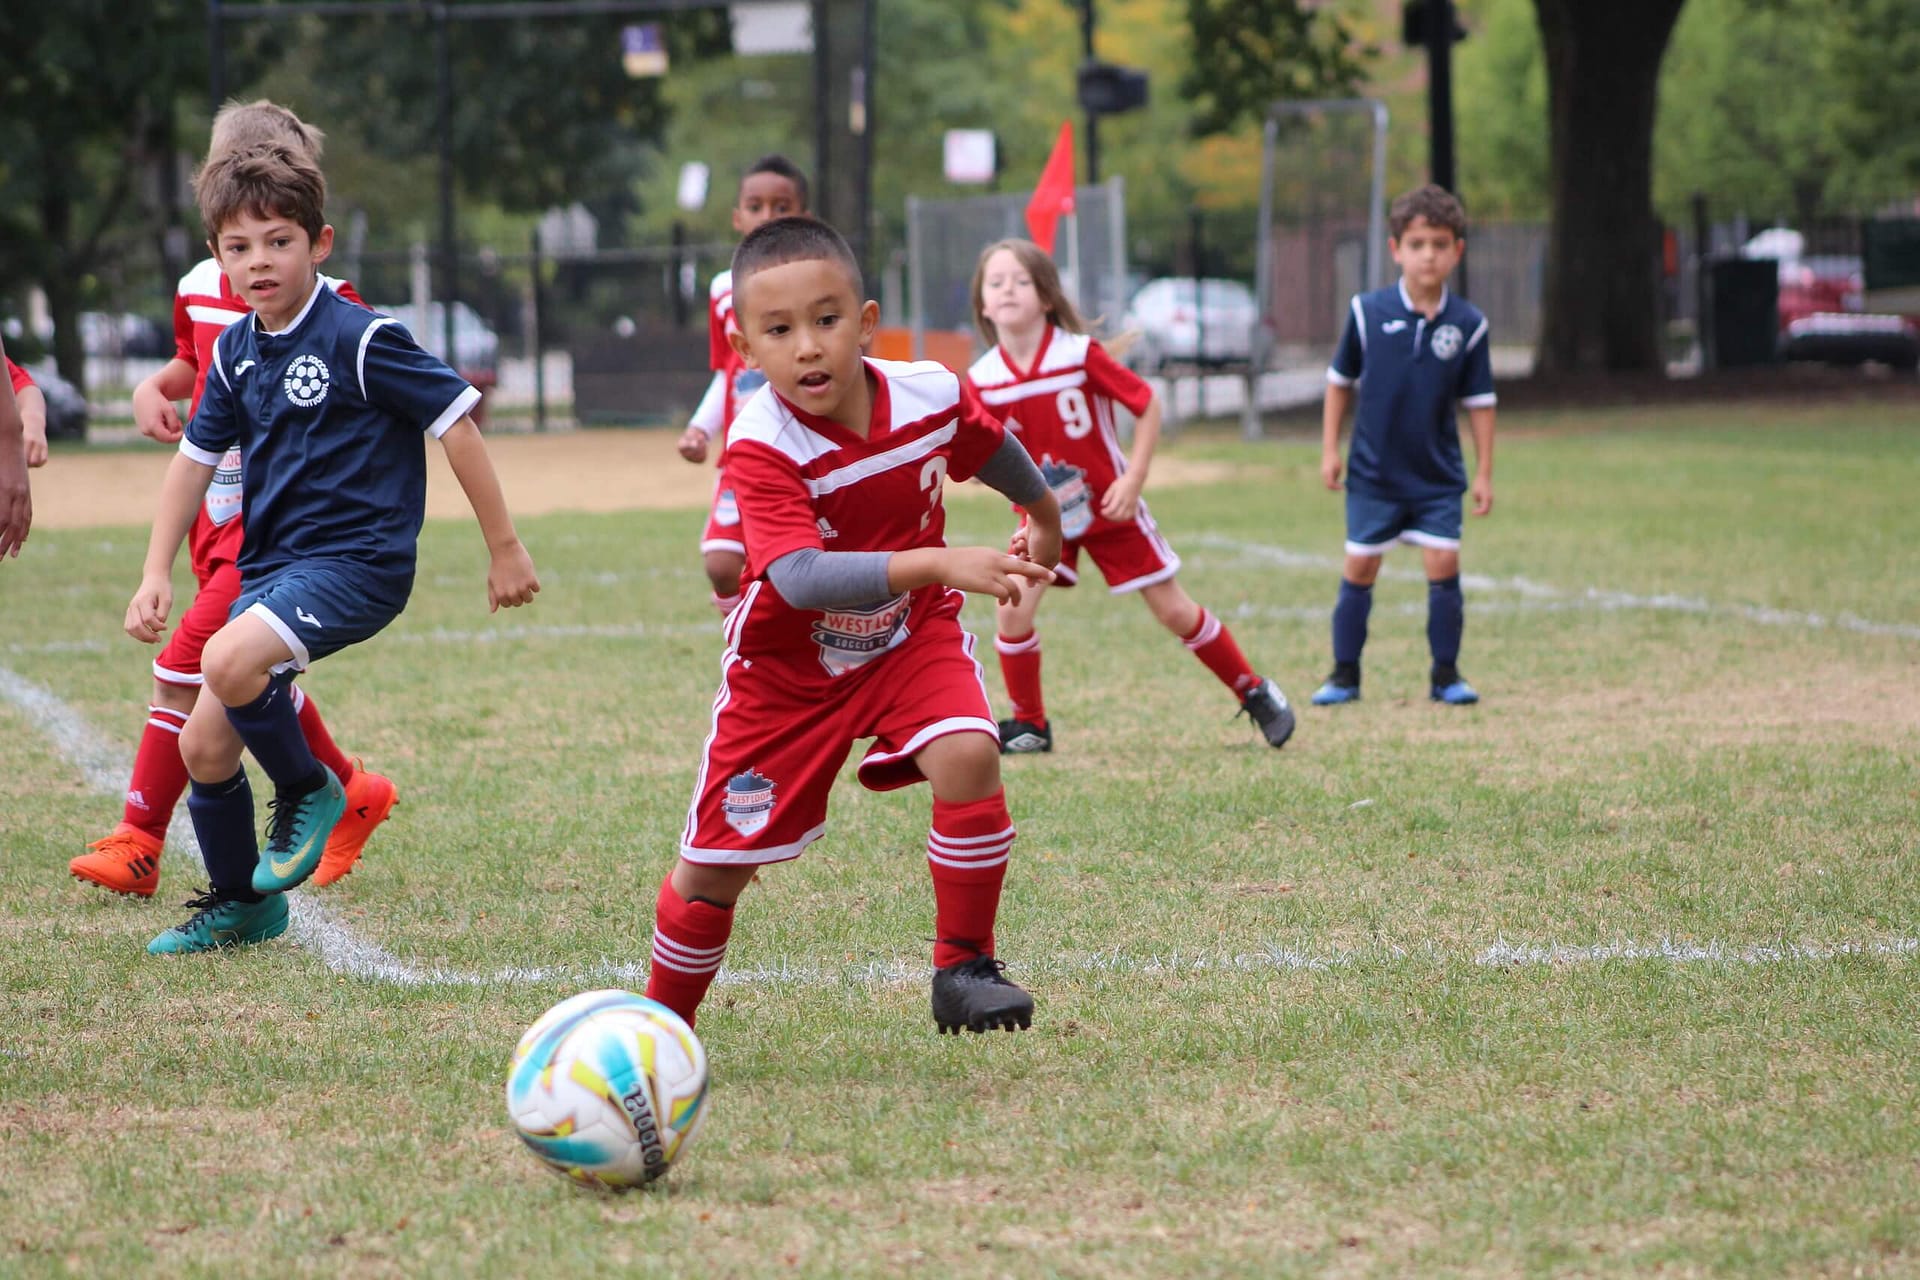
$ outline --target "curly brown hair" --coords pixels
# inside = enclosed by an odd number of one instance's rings
[[[207,162],[192,180],[196,199],[209,238],[218,239],[224,226],[241,216],[282,217],[299,224],[312,239],[318,239],[325,225],[326,180],[315,163],[308,157],[284,142],[269,142]]]
[[[1390,237],[1398,241],[1415,219],[1425,220],[1430,226],[1449,229],[1456,239],[1465,239],[1468,221],[1463,206],[1455,195],[1436,184],[1426,184],[1402,195],[1393,202],[1389,212]]]

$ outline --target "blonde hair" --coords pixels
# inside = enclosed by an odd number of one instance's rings
[[[1008,238],[993,243],[982,251],[972,278],[970,302],[976,327],[989,347],[999,342],[996,328],[984,313],[983,292],[986,265],[993,255],[1003,250],[1012,254],[1031,278],[1048,321],[1069,332],[1078,334],[1088,332],[1088,326],[1064,291],[1057,268],[1050,256],[1035,243],[1023,238]]]
[[[214,117],[206,162],[211,164],[227,156],[272,143],[285,144],[317,166],[322,159],[324,135],[320,129],[303,121],[291,110],[265,98],[246,103],[232,100],[225,104]]]
[[[245,214],[261,218],[282,217],[299,224],[313,240],[319,237],[324,227],[325,181],[317,165],[306,154],[283,142],[269,142],[244,151],[230,153],[205,163],[193,178],[194,193],[208,236],[217,240],[224,226]]]

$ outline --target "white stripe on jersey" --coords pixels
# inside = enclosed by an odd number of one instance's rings
[[[222,284],[224,273],[216,259],[210,257],[201,261],[180,278],[177,288],[177,294],[222,297]]]
[[[979,398],[988,405],[999,405],[1041,395],[1051,395],[1066,389],[1084,386],[1088,380],[1084,367],[1072,372],[1021,382],[1001,387],[981,388]]]
[[[252,313],[245,307],[229,307],[200,304],[189,304],[187,312],[190,319],[196,322],[225,326]]]
[[[356,361],[356,381],[364,397],[366,385],[364,370],[366,352],[374,331],[384,325],[398,323],[393,317],[381,316],[373,320],[362,333],[358,346]]]
[[[936,451],[954,439],[957,432],[957,424],[950,422],[946,426],[889,450],[827,473],[818,478],[804,481],[809,494],[815,498],[903,465],[908,465]]]

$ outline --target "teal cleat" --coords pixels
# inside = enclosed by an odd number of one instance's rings
[[[148,954],[157,955],[182,954],[221,949],[267,941],[284,933],[288,926],[288,907],[283,895],[273,895],[253,904],[225,899],[210,890],[187,901],[184,905],[197,909],[186,922],[162,932],[147,945]]]
[[[1431,701],[1451,705],[1471,705],[1479,702],[1479,694],[1465,679],[1457,678],[1444,685],[1436,684],[1431,687],[1430,695]]]
[[[1329,680],[1317,689],[1311,697],[1312,704],[1318,706],[1339,705],[1359,701],[1362,695],[1359,684],[1346,685]]]
[[[277,797],[269,802],[268,838],[252,876],[252,888],[257,893],[277,895],[308,880],[320,863],[333,828],[345,812],[345,793],[339,779],[322,765],[324,785],[294,800]]]

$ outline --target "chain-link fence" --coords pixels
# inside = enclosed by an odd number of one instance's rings
[[[907,201],[907,290],[912,357],[954,360],[953,352],[971,350],[973,339],[955,337],[974,333],[970,287],[981,249],[1000,239],[1029,236],[1024,215],[1031,194],[1026,191],[942,200],[911,198]],[[1125,186],[1116,176],[1101,184],[1076,188],[1076,214],[1060,222],[1054,255],[1066,290],[1089,319],[1102,321],[1101,332],[1116,330],[1127,299]]]

